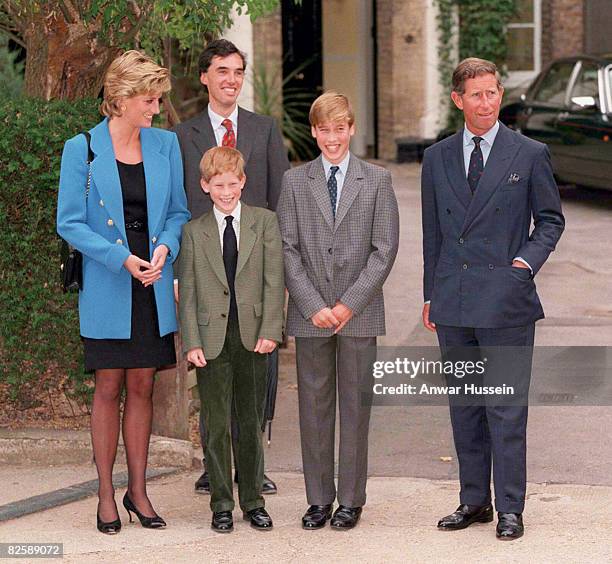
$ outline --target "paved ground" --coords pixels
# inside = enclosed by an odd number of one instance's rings
[[[282,352],[279,398],[271,448],[266,449],[267,469],[279,483],[280,495],[268,498],[276,530],[265,534],[253,531],[240,521],[233,535],[217,535],[209,529],[208,499],[191,492],[197,470],[155,480],[149,488],[153,501],[171,526],[165,531],[148,531],[128,524],[118,537],[106,538],[94,529],[96,500],[90,499],[0,524],[0,541],[64,542],[67,562],[135,562],[144,559],[154,562],[251,562],[319,560],[337,562],[450,562],[465,561],[490,562],[612,562],[612,479],[609,469],[612,458],[612,408],[608,405],[532,407],[530,412],[528,466],[529,480],[525,538],[512,543],[496,542],[493,525],[483,525],[453,534],[435,530],[436,518],[454,509],[457,503],[457,471],[446,407],[376,407],[372,415],[368,502],[361,525],[349,534],[332,531],[304,532],[299,527],[299,518],[305,506],[301,468],[293,351]],[[612,252],[612,193],[562,189],[567,229],[558,249],[538,275],[537,284],[548,318],[537,325],[537,345],[610,347],[612,343]],[[421,328],[421,270],[419,194],[418,190],[419,166],[390,164],[402,213],[401,253],[387,286],[388,332],[383,345],[435,345],[435,337]],[[20,468],[0,466],[1,503],[91,477],[92,467]],[[591,384],[587,371],[577,370],[575,377]],[[612,361],[611,349],[599,349],[608,359]]]
[[[445,512],[456,503],[456,482],[402,478],[371,478],[368,485],[368,505],[359,527],[349,533],[330,530],[303,531],[299,524],[303,503],[303,485],[301,476],[294,473],[276,473],[281,494],[268,498],[268,508],[275,521],[275,529],[268,532],[253,531],[235,511],[236,529],[231,535],[218,535],[209,528],[208,497],[192,494],[192,484],[198,474],[193,472],[151,482],[150,492],[160,512],[171,524],[166,531],[151,531],[127,522],[125,511],[120,511],[125,527],[116,537],[103,536],[93,529],[96,501],[92,498],[0,525],[1,542],[64,542],[65,561],[73,563],[102,562],[128,563],[145,561],[154,563],[237,562],[396,562],[480,562],[495,563],[530,562],[547,563],[568,562],[611,562],[612,550],[609,540],[612,493],[611,488],[530,484],[529,489],[528,531],[526,536],[512,543],[497,541],[493,523],[474,526],[464,531],[454,532],[437,531],[431,518]],[[573,526],[559,526],[559,522],[566,523],[568,513]]]

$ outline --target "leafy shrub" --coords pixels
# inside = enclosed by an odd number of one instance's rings
[[[0,243],[0,382],[10,386],[11,397],[27,406],[33,383],[52,373],[52,378],[45,377],[46,385],[54,385],[69,376],[73,391],[82,392],[86,389],[83,371],[76,295],[63,295],[59,285],[59,257],[56,230],[56,206],[61,156],[65,140],[82,131],[90,128],[100,120],[97,100],[59,101],[46,102],[38,99],[19,98],[0,101],[0,221],[2,228]]]

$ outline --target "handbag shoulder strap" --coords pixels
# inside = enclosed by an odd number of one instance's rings
[[[95,156],[91,148],[91,136],[88,130],[81,133],[85,136],[87,143],[88,154],[87,156],[88,174],[86,188],[86,201],[88,198],[90,189],[91,181],[91,163],[94,159]]]

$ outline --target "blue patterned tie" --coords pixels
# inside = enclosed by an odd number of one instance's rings
[[[475,135],[472,139],[475,145],[470,157],[470,160],[467,178],[472,194],[475,192],[479,181],[483,173],[484,167],[484,160],[480,144],[483,138]]]
[[[330,169],[330,175],[327,184],[328,189],[331,203],[332,211],[334,219],[336,214],[337,192],[338,191],[337,182],[335,175],[340,168],[337,166],[332,166]]]

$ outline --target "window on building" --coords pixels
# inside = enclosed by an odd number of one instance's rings
[[[508,47],[507,68],[509,74],[507,82],[514,86],[533,78],[541,70],[541,0],[517,0],[517,13],[507,26],[507,43]]]

